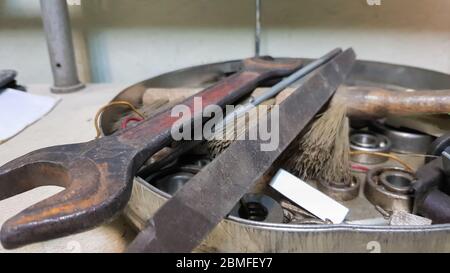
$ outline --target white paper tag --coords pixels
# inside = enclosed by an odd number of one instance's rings
[[[336,201],[308,184],[297,177],[282,169],[280,169],[271,182],[270,186],[290,200],[299,206],[313,214],[324,221],[328,219],[329,220],[336,224],[344,222],[343,221],[350,210]]]
[[[0,93],[0,143],[7,140],[15,135],[31,124],[35,122],[52,110],[59,100],[56,98],[36,95],[11,89],[7,89]]]

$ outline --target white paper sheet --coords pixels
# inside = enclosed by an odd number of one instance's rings
[[[4,142],[17,134],[27,127],[41,118],[52,110],[59,101],[60,99],[56,98],[31,94],[11,89],[7,89],[0,93],[0,143]]]
[[[297,177],[284,170],[280,169],[274,177],[270,184],[270,186],[289,199],[301,207],[323,220],[330,220],[336,224],[342,223],[350,210],[339,203],[306,183]]]

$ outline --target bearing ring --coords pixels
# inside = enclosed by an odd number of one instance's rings
[[[408,131],[395,128],[382,123],[378,121],[375,121],[370,124],[370,129],[376,132],[386,136],[391,140],[392,144],[392,151],[405,154],[414,153],[425,154],[434,140],[434,137],[422,133],[409,130]]]
[[[401,168],[393,167],[383,167],[381,168],[376,168],[368,172],[364,189],[364,193],[366,197],[373,205],[378,206],[389,212],[396,211],[412,212],[413,200],[412,186],[416,178],[413,174]]]
[[[270,197],[264,194],[248,193],[241,200],[233,209],[230,213],[230,215],[244,219],[249,220],[261,222],[274,223],[283,223],[284,219],[284,212],[282,206],[276,201]]]
[[[317,188],[322,192],[334,199],[338,201],[349,201],[354,199],[359,196],[360,186],[360,181],[357,177],[353,176],[351,184],[348,186],[340,184],[334,183],[330,183],[323,180],[317,182]]]
[[[352,151],[371,152],[386,153],[390,152],[391,144],[390,140],[386,137],[372,132],[364,131],[357,131],[351,133],[350,138],[350,147]],[[382,163],[387,161],[387,158],[378,155],[364,154],[351,155],[351,160],[358,163],[371,165],[378,164]]]

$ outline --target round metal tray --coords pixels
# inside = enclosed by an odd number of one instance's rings
[[[203,242],[196,251],[224,252],[379,252],[442,252],[450,251],[450,225],[436,225],[424,227],[399,227],[350,225],[346,224],[334,225],[298,225],[276,224],[250,221],[230,216],[219,224],[215,229]],[[359,84],[379,86],[389,86],[416,89],[450,89],[450,75],[418,68],[367,61],[357,61],[351,75],[347,81],[349,85]],[[213,84],[224,77],[238,70],[241,66],[241,60],[233,61],[197,66],[167,73],[141,82],[130,87],[121,92],[114,100],[125,100],[137,105],[142,102],[142,96],[147,88],[173,88],[182,87],[203,88]],[[124,213],[128,220],[138,229],[143,228],[144,224],[170,196],[145,182],[141,178],[137,177],[134,182],[132,197]],[[119,109],[109,108],[102,116],[100,123],[103,133],[107,134],[111,133],[113,121],[121,113]]]

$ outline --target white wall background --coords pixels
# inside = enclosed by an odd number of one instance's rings
[[[70,7],[73,22],[77,57],[80,73],[85,81],[99,82],[132,83],[171,70],[198,64],[253,56],[254,0],[81,0],[81,6]],[[262,53],[277,56],[317,57],[335,47],[353,46],[361,59],[375,60],[423,67],[450,73],[450,0],[381,0],[381,6],[368,6],[366,0],[263,0],[263,32]],[[19,71],[21,83],[49,83],[52,79],[40,17],[38,0],[0,0],[0,68],[12,68]]]

